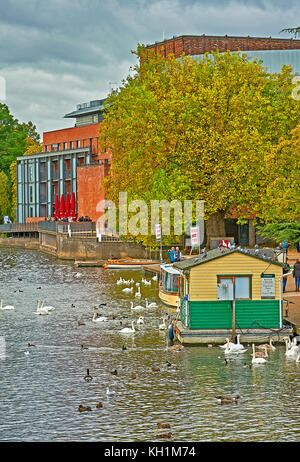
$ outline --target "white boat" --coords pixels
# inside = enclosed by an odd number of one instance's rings
[[[162,302],[168,305],[173,307],[177,307],[180,299],[179,296],[179,278],[181,273],[175,268],[170,264],[163,264],[165,265],[160,265],[161,271],[160,281],[159,286],[159,296]]]

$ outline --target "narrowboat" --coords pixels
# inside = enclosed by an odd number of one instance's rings
[[[140,269],[144,267],[144,266],[151,265],[159,263],[158,261],[148,260],[135,259],[128,257],[127,258],[121,259],[111,259],[109,260],[103,265],[105,269]]]

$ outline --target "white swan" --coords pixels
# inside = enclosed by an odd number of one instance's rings
[[[15,308],[14,306],[10,305],[3,306],[3,301],[1,298],[0,303],[0,310],[14,310]]]
[[[109,390],[108,386],[106,392],[107,396],[113,396],[115,393],[115,391]]]
[[[163,318],[163,323],[159,325],[159,329],[162,330],[166,330],[167,328],[166,321],[165,323],[166,319],[167,318]]]
[[[51,306],[44,306],[45,300],[43,300],[42,304],[40,309],[42,310],[51,311],[55,310],[55,307]]]
[[[97,318],[97,314],[98,313],[94,312],[92,320],[94,322],[103,322],[107,321],[107,318],[104,316],[98,316]]]
[[[125,288],[121,290],[124,292],[129,293],[133,291],[133,287],[129,288]]]
[[[220,345],[218,346],[222,349],[224,349],[229,345],[231,346],[236,345],[232,342],[230,342],[229,338],[227,338],[225,339],[225,343],[224,345]]]
[[[41,307],[41,302],[39,299],[37,302],[37,311],[33,313],[39,315],[47,315],[50,313],[47,310],[43,309],[43,304]]]
[[[144,316],[140,316],[137,321],[137,324],[144,324]]]
[[[154,302],[148,303],[148,299],[146,297],[145,301],[146,299],[146,308],[152,308],[157,307],[159,306],[155,303],[157,302]]]
[[[119,331],[121,333],[129,334],[137,332],[136,331],[134,325],[135,325],[135,321],[132,321],[132,327],[130,328],[126,327],[128,328],[124,328]]]
[[[134,307],[133,302],[131,302],[131,310],[139,310],[146,309],[141,305],[139,305],[135,306]]]
[[[292,357],[292,358],[296,357],[299,352],[300,354],[300,352],[299,348],[294,340],[293,341],[291,344],[290,339],[286,339],[285,337],[286,349],[285,355],[288,357]]]
[[[224,351],[225,354],[236,353],[243,353],[247,351],[242,344],[241,345],[239,341],[240,335],[239,333],[237,336],[237,344],[229,342],[228,342],[226,347]]]
[[[157,281],[158,280],[158,276],[156,275],[152,277],[152,280]]]
[[[266,363],[266,359],[268,356],[267,350],[265,346],[265,352],[264,356],[262,352],[255,352],[255,346],[256,345],[252,344],[252,352],[253,350],[252,357],[252,363],[255,364],[264,364]]]
[[[141,297],[140,286],[138,286],[138,291],[135,293],[135,297],[139,297],[140,298]]]

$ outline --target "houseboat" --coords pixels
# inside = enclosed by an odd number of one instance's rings
[[[240,333],[240,341],[251,342],[267,342],[271,336],[275,341],[282,341],[285,336],[292,335],[293,329],[283,325],[282,287],[282,276],[285,265],[277,261],[262,249],[249,249],[249,250],[218,248],[189,259],[174,263],[174,267],[180,272],[179,283],[180,313],[176,325],[176,335],[180,342],[189,344],[196,343],[225,343],[227,337],[233,339]]]
[[[169,306],[174,308],[178,307],[179,301],[179,283],[180,271],[170,264],[160,265],[160,275],[159,292],[159,296],[162,302]]]

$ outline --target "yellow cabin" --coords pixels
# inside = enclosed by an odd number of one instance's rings
[[[264,250],[256,249],[251,249],[243,251],[238,249],[231,250],[224,248],[219,248],[174,264],[174,266],[181,274],[179,281],[180,313],[180,321],[178,325],[185,334],[198,343],[208,338],[212,341],[224,341],[228,335],[238,333],[254,340],[254,336],[259,338],[281,333],[283,329],[282,306],[282,277],[284,265],[266,254]]]

